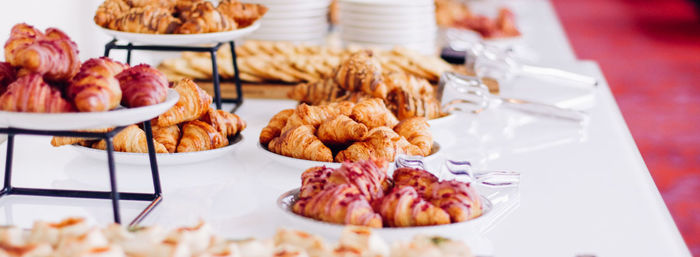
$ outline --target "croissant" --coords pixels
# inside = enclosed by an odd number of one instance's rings
[[[145,64],[141,64],[125,70],[115,76],[119,81],[122,92],[122,97],[121,101],[122,105],[132,108],[152,105],[164,102],[167,96],[168,81],[166,77],[159,71]],[[168,126],[166,125],[157,124],[160,126]]]
[[[355,141],[361,141],[364,137],[368,130],[364,124],[358,123],[344,115],[339,115],[334,118],[324,121],[319,127],[317,133],[318,138],[326,145],[340,145]]]
[[[406,138],[408,142],[418,147],[422,151],[422,155],[425,156],[429,155],[431,152],[433,143],[433,139],[429,129],[429,125],[426,119],[422,117],[414,117],[401,121],[394,129],[398,134]]]
[[[108,26],[109,29],[127,32],[137,33],[160,34],[169,34],[174,32],[183,23],[178,19],[172,16],[168,9],[148,5],[147,6],[132,8],[125,13],[110,22]]]
[[[302,182],[300,190],[299,197],[303,198],[312,196],[323,190],[327,182],[329,177],[334,170],[330,168],[323,166],[319,166],[310,168],[303,172],[301,176]]]
[[[349,56],[338,68],[334,76],[335,82],[342,88],[349,91],[361,91],[378,98],[385,98],[390,89],[387,86],[383,81],[381,64],[377,58],[373,56],[373,52],[369,49],[364,51],[359,51]]]
[[[51,28],[47,29],[45,34],[38,34],[34,28],[27,28],[27,24],[18,24],[11,34],[10,38],[6,44],[6,52],[10,52],[10,56],[6,56],[6,60],[16,67],[21,67],[28,72],[38,73],[44,76],[46,80],[57,81],[66,81],[73,77],[78,71],[80,63],[77,46],[64,32],[55,28]],[[14,40],[20,40],[20,43],[10,43]]]
[[[268,8],[263,5],[258,4],[246,3],[242,3],[237,0],[223,0],[218,3],[217,9],[219,12],[234,20],[237,24],[239,28],[243,28],[249,26],[259,19],[267,12]]]
[[[355,105],[350,116],[350,118],[366,125],[370,129],[382,126],[387,126],[393,128],[398,122],[395,116],[389,111],[384,103],[381,99],[377,98],[369,99],[361,101]]]
[[[431,173],[424,170],[412,168],[404,168],[406,167],[394,170],[393,175],[393,180],[395,187],[399,187],[408,186],[412,187],[422,196],[427,199],[429,199],[432,197],[433,189],[433,185],[438,182],[438,178]]]
[[[370,160],[354,162],[346,162],[342,164],[342,166],[331,173],[327,180],[327,186],[334,185],[348,184],[358,189],[359,193],[371,202],[382,198],[387,190],[389,189],[390,185],[386,172],[386,168],[383,161],[376,161],[370,158]]]
[[[440,102],[433,96],[423,96],[411,94],[406,91],[396,89],[391,91],[387,97],[387,100],[390,104],[389,109],[394,113],[395,113],[399,120],[415,117],[424,117],[428,119],[440,118],[443,115],[441,109]]]
[[[207,1],[200,1],[194,3],[189,10],[180,13],[180,17],[183,22],[174,32],[178,34],[191,34],[208,33],[228,31],[236,29],[236,24],[233,19],[221,13],[215,8],[211,2]]]
[[[176,149],[181,136],[180,132],[180,128],[176,125],[164,127],[152,126],[153,137],[156,142],[160,143],[167,149],[168,153],[174,153]]]
[[[422,199],[413,187],[401,187],[399,188],[394,188],[391,192],[381,199],[378,209],[379,214],[382,216],[385,224],[391,227],[399,227],[422,226],[446,224],[450,224],[450,217],[445,211]]]
[[[329,162],[333,162],[333,156],[331,150],[322,143],[314,134],[315,130],[313,126],[309,125],[302,125],[288,130],[284,132],[278,137],[270,141],[268,148],[271,151],[283,155],[303,159],[316,161]]]
[[[219,148],[228,145],[228,139],[217,131],[209,124],[198,120],[190,121],[184,124],[182,128],[182,136],[177,147],[177,152],[191,152],[209,150]]]
[[[94,18],[94,22],[98,25],[102,27],[108,27],[110,22],[120,17],[129,11],[130,7],[125,0],[105,0],[98,8],[95,14]]]
[[[339,162],[348,161],[356,161],[372,159],[379,159],[387,161],[394,161],[395,157],[400,154],[415,155],[421,155],[421,150],[417,147],[411,144],[395,132],[387,127],[377,127],[377,128],[370,130],[367,134],[365,141],[359,142],[355,142],[346,149],[339,152],[334,159]]]
[[[0,95],[6,91],[7,87],[7,86],[16,80],[17,76],[15,69],[9,63],[5,62],[0,62]]]
[[[323,122],[339,114],[340,114],[339,108],[335,105],[312,106],[304,104],[300,104],[292,115],[290,115],[286,122],[285,126],[282,128],[281,133],[285,132],[296,127],[306,125],[312,125],[315,129]]]
[[[433,87],[428,80],[410,75],[404,72],[391,72],[384,75],[384,81],[391,90],[392,91],[400,91],[405,92],[410,95],[417,96],[426,96],[433,97],[435,96]]]
[[[66,145],[70,145],[88,141],[95,140],[96,140],[96,138],[92,138],[70,137],[53,137],[51,141],[51,145],[55,147]],[[105,128],[101,129],[81,130],[81,132],[86,132],[105,133],[110,131],[114,129],[115,128]]]
[[[298,214],[308,217],[332,223],[352,225],[357,225],[377,228],[382,226],[381,216],[374,212],[368,201],[355,187],[346,184],[342,184],[326,188],[320,192],[308,198],[300,199],[296,201],[292,209],[297,211]]]
[[[355,103],[351,101],[340,101],[338,102],[334,102],[326,104],[328,109],[329,108],[340,115],[350,116],[355,105]]]
[[[200,121],[201,120],[211,125],[220,133],[225,136],[232,136],[237,134],[241,132],[247,126],[246,122],[241,119],[238,115],[234,114],[221,110],[210,109],[201,117]]]
[[[433,186],[432,204],[441,208],[447,212],[453,222],[460,222],[475,218],[481,215],[483,211],[483,207],[480,198],[475,189],[471,187],[469,183],[467,183],[451,180],[453,181],[444,181],[436,183]]]
[[[5,93],[0,96],[0,110],[18,112],[39,112],[48,113],[71,112],[76,111],[72,104],[61,97],[61,93],[56,89],[48,85],[39,74],[33,73],[19,78],[14,82],[9,85]]]
[[[269,143],[272,139],[279,136],[281,132],[283,127],[285,127],[287,121],[291,115],[295,113],[295,109],[288,109],[281,111],[273,116],[266,127],[262,129],[259,139],[260,143],[265,145]]]
[[[130,125],[115,135],[113,139],[113,146],[114,150],[119,152],[142,153],[148,153],[148,147],[145,132],[136,125]],[[167,149],[160,143],[153,141],[156,153],[168,153]],[[91,147],[104,150],[106,149],[106,144],[105,140],[100,140]]]
[[[81,66],[80,70],[72,80],[71,84],[68,86],[67,91],[68,98],[72,99],[78,110],[84,112],[92,112],[107,111],[116,108],[119,104],[122,97],[122,93],[119,81],[114,77],[128,67],[121,63],[112,60],[106,57],[94,58],[87,61]]]
[[[178,92],[180,97],[175,105],[167,111],[156,118],[156,124],[161,127],[165,127],[197,119],[208,111],[212,102],[212,97],[207,92],[203,90],[189,78],[185,78],[175,83],[173,89]]]
[[[339,87],[332,78],[308,83],[301,83],[293,87],[293,89],[288,93],[288,97],[295,100],[312,105],[318,105],[325,102],[334,102],[344,97],[349,94],[349,92]]]

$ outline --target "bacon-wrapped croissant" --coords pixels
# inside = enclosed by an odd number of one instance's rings
[[[290,116],[295,113],[295,109],[287,109],[282,111],[281,111],[273,116],[270,120],[267,126],[263,128],[260,134],[259,141],[261,144],[266,145],[274,138],[279,136],[282,130],[285,126]]]
[[[368,130],[365,125],[357,122],[344,115],[339,115],[334,118],[324,121],[319,127],[317,133],[318,138],[325,144],[330,145],[340,145],[350,143],[348,142],[361,141],[364,137]]]
[[[154,126],[152,127],[153,137],[155,141],[162,144],[166,148],[169,153],[175,153],[176,149],[181,137],[181,133],[180,129],[178,125],[171,125],[173,126],[162,127]]]
[[[303,159],[316,161],[329,162],[333,162],[333,156],[331,150],[322,143],[314,134],[315,130],[313,126],[309,125],[302,125],[288,130],[284,132],[278,137],[270,141],[268,148],[271,151],[283,155]]]
[[[178,92],[179,96],[178,102],[171,108],[156,118],[155,125],[162,127],[166,127],[188,121],[196,120],[208,111],[212,102],[212,97],[189,78],[185,78],[175,83],[173,89]]]
[[[72,104],[61,97],[61,93],[56,89],[48,85],[39,74],[33,73],[19,78],[14,82],[9,85],[5,93],[0,96],[0,110],[18,112],[35,112],[50,113],[71,112],[76,111]]]
[[[444,181],[433,184],[433,195],[431,201],[434,205],[439,207],[446,211],[450,216],[452,222],[460,222],[475,218],[481,215],[483,211],[483,208],[480,197],[474,188],[471,187],[469,183],[466,183],[453,180],[451,181]]]
[[[68,97],[72,99],[77,109],[82,112],[92,112],[107,111],[113,109],[119,105],[122,97],[122,93],[119,81],[114,77],[128,67],[124,64],[112,60],[106,57],[100,58],[93,58],[83,63],[78,73],[73,79],[67,90]]]
[[[212,126],[205,122],[197,120],[186,122],[182,127],[182,136],[177,147],[177,152],[191,152],[209,150],[219,148],[228,145],[228,139],[213,128]]]
[[[405,167],[394,170],[393,175],[393,181],[395,187],[401,187],[408,186],[412,187],[422,196],[427,199],[431,199],[433,192],[433,185],[438,182],[438,178],[431,173],[424,170],[413,168],[408,168]]]
[[[450,224],[450,217],[445,211],[426,201],[419,195],[413,187],[396,187],[381,200],[378,209],[379,214],[383,217],[385,223],[391,227],[401,227],[420,226]]]
[[[148,147],[145,132],[140,128],[136,125],[130,125],[121,131],[114,137],[113,142],[113,146],[114,150],[120,152],[143,153],[148,153]],[[154,140],[154,146],[157,153],[168,153],[167,149],[160,143]],[[91,146],[94,148],[105,150],[106,148],[106,143],[103,139]]]
[[[369,202],[355,187],[346,184],[342,184],[324,188],[325,189],[309,198],[300,199],[294,203],[293,210],[299,210],[297,213],[304,216],[332,223],[373,227],[382,227],[381,215],[374,212]]]
[[[221,0],[217,6],[217,10],[224,15],[225,15],[234,20],[238,28],[243,28],[249,26],[259,19],[267,12],[268,8],[263,5],[258,4],[246,3],[242,3],[237,0]]]
[[[12,67],[9,63],[5,62],[0,62],[0,95],[6,91],[7,87],[7,86],[16,80],[17,75],[14,67]]]
[[[25,24],[17,24],[12,30],[11,35],[5,46],[5,52],[11,54],[5,59],[15,67],[20,67],[29,72],[38,73],[44,76],[47,80],[56,81],[66,81],[70,79],[78,72],[80,65],[77,46],[65,33],[58,29],[54,28],[50,28],[46,30],[45,34],[42,34],[30,26]],[[17,42],[12,42],[16,40],[20,40]]]
[[[121,102],[124,106],[132,108],[152,105],[164,102],[167,96],[168,82],[164,74],[157,70],[145,64],[141,64],[125,70],[118,74],[116,77],[119,81],[122,92],[122,98]]]
[[[430,126],[425,118],[421,117],[416,117],[402,120],[394,129],[398,134],[406,138],[408,142],[418,147],[421,151],[423,156],[427,156],[431,153],[433,144],[433,139],[429,128]]]
[[[356,104],[352,110],[351,118],[357,121],[366,125],[370,129],[382,126],[386,126],[393,128],[399,122],[393,114],[389,111],[384,103],[381,99],[377,98],[363,100]]]
[[[312,196],[323,190],[327,182],[329,177],[334,170],[334,169],[323,166],[319,166],[310,168],[303,172],[301,176],[302,182],[299,195],[300,198],[304,198]]]
[[[390,186],[383,161],[367,160],[366,161],[350,162],[343,163],[343,165],[330,174],[327,185],[334,185],[347,184],[357,188],[360,193],[371,202],[382,198]]]
[[[239,133],[246,128],[247,124],[238,115],[230,113],[226,111],[222,110],[216,110],[211,108],[199,119],[208,123],[214,127],[218,132],[225,136],[233,136]]]

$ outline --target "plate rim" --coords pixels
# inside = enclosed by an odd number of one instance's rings
[[[260,26],[260,19],[246,27],[227,31],[206,33],[190,34],[162,34],[140,33],[119,31],[103,27],[93,22],[94,26],[98,27],[101,31],[111,37],[132,43],[156,45],[171,45],[176,46],[198,44],[211,44],[230,41],[244,37],[257,30]],[[230,35],[230,34],[235,35],[226,40],[216,39],[219,37]],[[167,44],[157,43],[154,41],[174,41],[174,44]],[[177,43],[178,38],[180,40],[186,39],[187,43]],[[136,38],[138,41],[131,41]],[[196,43],[191,43],[192,40]]]

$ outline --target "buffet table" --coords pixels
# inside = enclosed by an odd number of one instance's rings
[[[648,171],[599,68],[594,62],[577,61],[548,1],[516,1],[508,3],[522,18],[524,41],[538,53],[542,62],[567,70],[596,77],[601,81],[599,87],[575,101],[563,100],[543,94],[528,98],[586,109],[590,116],[589,123],[582,125],[547,119],[536,119],[519,113],[496,109],[477,114],[460,114],[454,119],[430,128],[443,149],[436,163],[446,158],[469,159],[477,169],[517,171],[521,173],[520,192],[513,209],[498,218],[497,222],[481,238],[466,238],[474,252],[481,256],[689,256],[688,251]],[[230,238],[269,237],[280,227],[291,226],[276,203],[278,196],[299,185],[299,175],[303,170],[278,163],[262,154],[257,142],[259,133],[273,115],[282,109],[295,107],[296,102],[289,100],[267,100],[247,99],[236,113],[249,123],[234,154],[195,164],[171,166],[160,164],[164,201],[140,224],[147,225],[156,224],[171,228],[193,224],[202,219],[210,223],[217,233]],[[108,190],[107,165],[103,162],[86,158],[68,147],[54,148],[49,143],[50,137],[17,136],[15,144],[14,186]],[[0,219],[1,223],[29,227],[36,220],[56,220],[69,216],[82,216],[95,223],[107,224],[112,221],[110,201],[12,196],[2,200]],[[117,164],[118,190],[125,192],[149,192],[152,188],[148,166]],[[518,88],[503,89],[503,95],[525,98],[529,89],[548,90],[535,80],[514,81]],[[122,201],[123,220],[130,220],[142,210],[146,203]],[[4,142],[0,147],[0,159],[6,156],[6,146]]]

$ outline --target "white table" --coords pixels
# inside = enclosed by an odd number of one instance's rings
[[[434,129],[438,141],[443,143],[445,157],[473,159],[476,168],[514,170],[522,173],[520,206],[484,235],[485,241],[475,243],[474,250],[480,254],[500,256],[572,256],[590,254],[598,256],[686,256],[690,255],[643,162],[606,83],[596,91],[590,123],[583,129],[561,122],[542,120],[536,121],[520,114],[498,110],[490,110],[478,116],[463,116],[451,126]],[[270,117],[278,111],[296,105],[291,101],[247,100],[238,113],[250,124],[243,134],[245,139],[236,153],[216,160],[193,165],[160,167],[165,199],[143,223],[172,227],[192,224],[201,218],[213,224],[216,231],[228,237],[269,236],[285,222],[275,204],[278,195],[298,185],[301,170],[275,163],[260,153],[256,146],[257,136]],[[50,147],[49,138],[20,136],[16,140],[14,182],[15,186],[108,190],[106,163],[86,159],[70,149]],[[603,78],[598,66],[591,62],[573,62],[575,57],[549,3],[545,1],[514,1],[513,5],[523,24],[527,44],[534,47],[538,53],[549,53],[542,60],[569,70]],[[29,227],[36,219],[55,220],[73,215],[86,217],[92,222],[102,224],[112,222],[110,201],[11,196],[0,201],[0,223]],[[117,165],[119,190],[136,192],[150,190],[150,175],[148,167]],[[123,220],[132,219],[146,203],[122,201]],[[516,89],[503,93],[517,95],[530,87],[543,86],[536,82],[521,81]],[[0,161],[5,159],[5,144],[0,146]],[[0,162],[0,170],[4,171],[4,162]]]

